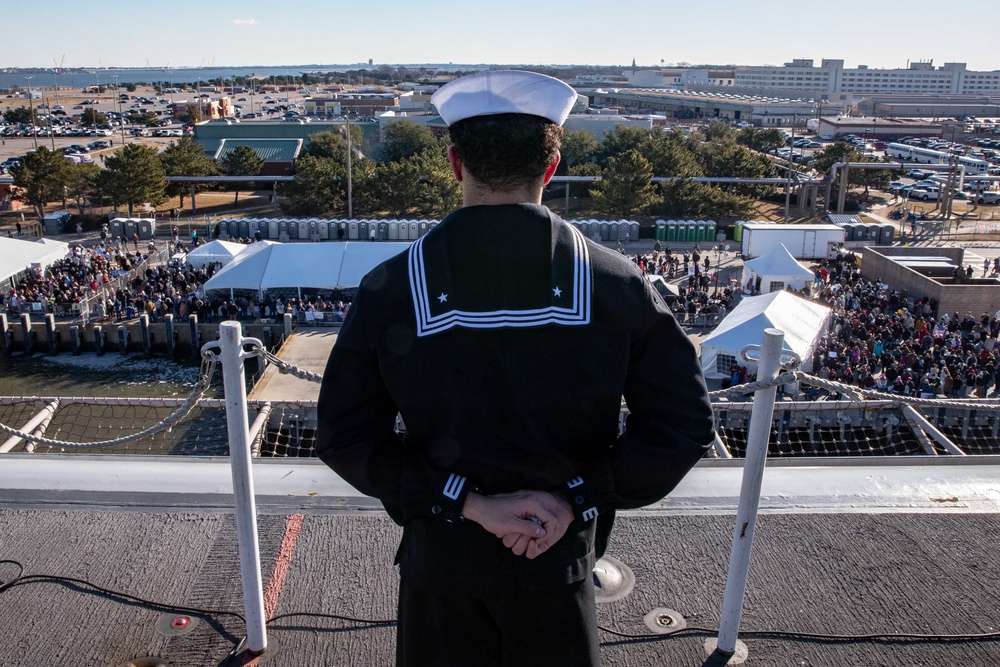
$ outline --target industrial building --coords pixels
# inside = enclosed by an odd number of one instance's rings
[[[906,136],[913,137],[941,137],[943,128],[941,124],[914,119],[904,118],[844,117],[823,117],[819,119],[817,134],[821,136],[830,136],[837,137],[852,135],[873,139],[892,139]]]
[[[671,117],[684,119],[715,118],[749,122],[754,125],[767,127],[786,126],[795,123],[804,124],[805,119],[817,116],[821,109],[827,113],[843,113],[843,107],[830,103],[821,105],[811,100],[774,98],[762,96],[739,95],[719,92],[710,93],[668,89],[597,89],[589,93],[595,105],[621,108],[630,113],[661,113]]]
[[[869,68],[866,64],[851,69],[845,68],[843,59],[822,59],[818,68],[812,59],[794,59],[780,66],[733,66],[718,68],[704,68],[634,69],[623,72],[632,87],[686,87],[700,83],[709,83],[716,86],[762,90],[795,90],[811,93],[845,93],[868,94],[878,93],[967,95],[1000,94],[1000,71],[984,72],[968,70],[965,63],[947,63],[935,68],[933,60],[908,63],[906,68],[888,69]]]

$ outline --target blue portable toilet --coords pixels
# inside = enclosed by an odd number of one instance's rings
[[[250,238],[249,225],[248,220],[244,219],[239,221],[239,234],[240,238]]]
[[[410,240],[409,231],[409,223],[405,220],[401,220],[398,225],[398,240]]]
[[[894,237],[896,229],[894,225],[890,224],[882,224],[880,227],[878,245],[888,246],[894,244]]]
[[[428,230],[428,226],[426,221],[421,221],[419,224],[419,234],[421,237],[426,234]]]
[[[633,242],[639,240],[640,228],[640,224],[636,221],[631,221],[628,223],[629,229],[629,236]]]
[[[388,223],[383,221],[378,223],[378,237],[379,241],[383,241],[388,240]]]
[[[137,225],[135,219],[125,219],[124,224],[124,233],[127,241],[132,241],[133,236],[137,234]]]
[[[277,219],[268,219],[268,238],[272,240],[277,240],[279,236],[279,224]]]
[[[356,220],[351,220],[346,223],[348,227],[347,236],[345,237],[349,240],[358,240],[359,236],[359,232],[358,223]]]
[[[278,225],[279,236],[276,238],[285,237],[290,238],[290,234],[288,221],[285,219],[280,219],[274,222]]]
[[[410,240],[415,240],[419,238],[419,228],[418,221],[412,220],[408,223],[409,237]]]
[[[390,241],[394,241],[399,239],[399,224],[397,220],[393,220],[388,223],[388,237]]]
[[[590,225],[589,221],[582,221],[577,224],[577,227],[581,233],[585,237],[590,237]]]

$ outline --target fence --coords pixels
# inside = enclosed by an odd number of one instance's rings
[[[229,454],[232,462],[247,621],[248,648],[261,653],[267,646],[261,603],[260,568],[250,459],[257,457],[315,457],[316,402],[247,402],[243,361],[261,355],[279,371],[317,383],[322,377],[289,365],[267,351],[259,340],[242,337],[239,323],[229,322],[220,325],[221,339],[202,347],[203,364],[199,382],[186,399],[139,399],[0,397],[0,431],[8,436],[0,445],[0,453],[89,451],[98,453],[217,456]],[[1000,454],[1000,400],[921,399],[884,395],[821,379],[779,365],[782,333],[769,329],[759,359],[759,381],[711,393],[717,436],[710,457],[746,459],[717,649],[725,656],[737,651],[737,636],[765,460],[769,457],[892,456],[957,457]],[[776,401],[777,390],[797,383],[813,385],[830,394],[821,401]],[[224,370],[225,399],[204,398],[220,360]],[[624,430],[627,408],[622,411],[619,428]],[[749,360],[751,347],[740,353]],[[397,419],[397,428],[405,431],[405,424]]]

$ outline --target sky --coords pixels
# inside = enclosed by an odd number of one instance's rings
[[[846,67],[905,68],[908,61],[965,62],[971,70],[1000,70],[1000,52],[995,37],[1000,18],[1000,0],[984,0],[952,6],[936,0],[846,0],[804,3],[768,0],[700,0],[694,2],[663,0],[578,0],[571,2],[444,0],[251,0],[210,2],[182,0],[132,7],[117,0],[46,0],[44,14],[31,21],[31,29],[5,30],[0,45],[0,67],[144,67],[172,67],[333,64],[352,64],[372,60],[376,65],[427,63],[544,65],[557,64],[630,65],[633,59],[643,68],[662,64],[779,65],[794,58],[843,59]],[[18,0],[0,0],[0,15],[12,15]]]

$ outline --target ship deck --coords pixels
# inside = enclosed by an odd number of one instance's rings
[[[996,546],[1000,528],[1000,456],[926,460],[921,457],[768,461],[740,634],[750,653],[746,664],[759,666],[986,665],[1000,663],[1000,641],[892,639],[899,634],[966,635],[998,631],[1000,575]],[[0,485],[0,558],[21,562],[26,574],[71,577],[162,604],[242,613],[241,590],[228,458],[63,455],[6,454]],[[323,613],[377,621],[394,619],[397,577],[392,561],[400,532],[373,500],[359,495],[316,460],[254,460],[262,570],[268,617],[302,613],[276,620],[268,626],[268,650],[257,662],[272,665],[392,665],[394,657],[394,627],[311,616]],[[604,666],[700,665],[723,664],[707,656],[704,643],[717,633],[742,471],[742,461],[702,461],[670,497],[652,507],[622,514],[616,524],[608,553],[632,568],[636,586],[625,598],[597,606],[600,625],[632,639],[601,630]],[[181,631],[171,628],[164,608],[95,591],[80,583],[28,578],[0,594],[0,664],[221,666],[246,631],[238,617],[206,614]],[[642,619],[659,607],[677,611],[693,630],[671,637],[655,636]],[[0,564],[0,581],[8,582],[19,573],[13,564]],[[881,635],[869,640],[823,638],[818,635]]]

